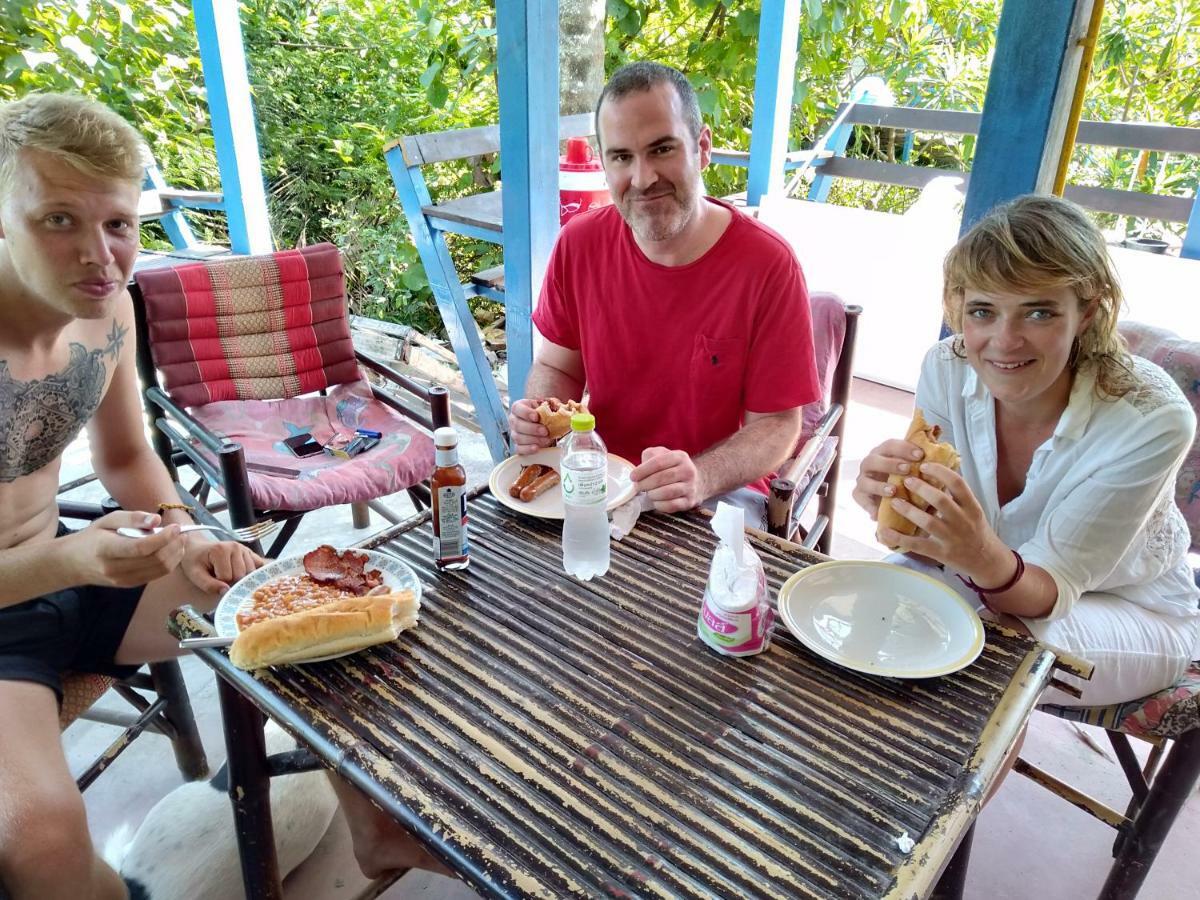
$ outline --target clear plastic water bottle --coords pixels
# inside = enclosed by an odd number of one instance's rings
[[[584,582],[607,572],[610,564],[609,525],[607,511],[607,450],[601,438],[596,434],[594,417],[589,413],[575,413],[571,420],[571,432],[562,443],[561,482],[564,516],[562,542],[564,571]]]

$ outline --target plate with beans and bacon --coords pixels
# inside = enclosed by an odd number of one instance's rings
[[[271,561],[233,585],[221,600],[214,616],[214,625],[218,636],[231,637],[259,622],[304,612],[351,598],[390,595],[403,605],[419,606],[421,586],[418,576],[410,566],[393,556],[372,550],[338,549],[325,544],[304,555]]]

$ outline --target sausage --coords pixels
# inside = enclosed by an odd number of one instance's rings
[[[515,499],[519,499],[522,490],[530,485],[550,467],[539,464],[531,464],[522,468],[520,473],[509,489],[510,496]]]
[[[519,499],[525,502],[530,502],[538,496],[559,483],[560,479],[559,474],[555,469],[548,467],[542,467],[546,470],[536,478],[533,483],[523,488],[520,492]]]

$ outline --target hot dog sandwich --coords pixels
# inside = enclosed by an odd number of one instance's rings
[[[960,466],[960,456],[951,443],[939,441],[941,426],[926,424],[922,410],[917,408],[905,439],[924,451],[922,462],[941,464],[957,472]],[[887,527],[906,535],[916,535],[919,530],[915,524],[894,510],[892,504],[895,499],[904,500],[923,510],[929,508],[923,499],[910,493],[904,485],[905,474],[894,474],[889,476],[888,483],[894,486],[896,492],[893,498],[884,497],[880,503],[877,520],[878,529]],[[920,472],[916,467],[913,475],[940,489],[944,488],[940,482]]]
[[[565,435],[570,429],[571,418],[574,413],[588,413],[586,405],[579,401],[562,401],[555,398],[545,398],[535,409],[541,422],[549,431],[550,437],[556,441]]]
[[[411,591],[404,590],[391,593],[346,598],[291,614],[262,620],[241,630],[230,649],[230,660],[241,669],[254,669],[354,651],[396,639],[400,632],[417,624],[419,602]]]

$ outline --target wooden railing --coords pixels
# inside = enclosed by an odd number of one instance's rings
[[[1197,223],[1200,219],[1200,206],[1197,199],[1081,185],[1067,185],[1064,196],[1091,210],[1176,223]],[[1155,151],[1183,155],[1200,155],[1200,128],[1142,124],[1081,121],[1076,144]],[[846,124],[884,127],[908,131],[977,135],[982,114],[961,111],[855,104],[846,118]],[[819,175],[856,179],[920,189],[939,176],[956,175],[968,182],[970,172],[881,161],[835,156],[818,162]],[[1200,259],[1200,228],[1193,227],[1185,237],[1182,255]]]

